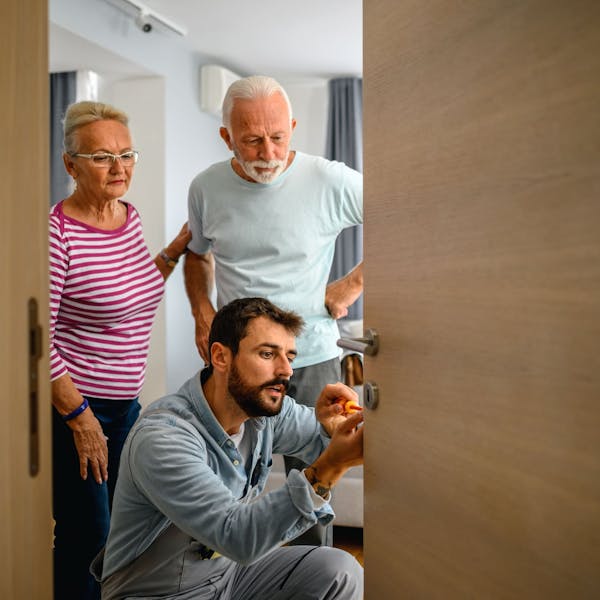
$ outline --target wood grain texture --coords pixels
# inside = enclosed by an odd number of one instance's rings
[[[470,1],[466,2],[367,0],[365,4],[365,325],[381,331],[381,354],[366,360],[365,379],[379,382],[382,395],[380,408],[367,414],[365,485],[366,598],[600,598],[600,110],[600,4],[592,1]]]
[[[0,69],[3,92],[0,96],[0,129],[2,136],[0,171],[2,202],[1,232],[3,255],[1,263],[0,318],[2,341],[0,352],[0,371],[2,379],[0,433],[0,513],[2,517],[0,545],[0,598],[48,600],[52,597],[52,536],[51,503],[50,406],[48,361],[48,263],[47,230],[49,203],[48,160],[48,134],[49,122],[47,38],[48,20],[46,0],[3,0],[0,4]],[[39,320],[43,327],[42,352],[39,375],[40,472],[35,478],[29,475],[29,429],[30,423],[28,365],[29,346],[28,321],[28,300],[32,297],[39,301]]]

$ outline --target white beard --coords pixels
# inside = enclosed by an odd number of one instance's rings
[[[287,165],[287,157],[283,160],[259,161],[244,161],[237,157],[236,157],[240,165],[245,173],[254,180],[260,183],[270,183],[278,177],[285,169]],[[271,172],[259,172],[256,168],[264,168],[275,169]]]

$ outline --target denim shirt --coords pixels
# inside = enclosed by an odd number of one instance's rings
[[[300,471],[291,470],[283,487],[261,495],[272,464],[272,453],[295,456],[310,464],[321,454],[329,439],[315,417],[314,409],[302,406],[286,395],[280,415],[248,419],[245,424],[246,434],[251,436],[251,453],[246,472],[239,466],[244,462],[233,441],[216,419],[205,399],[198,374],[186,382],[176,393],[154,402],[142,414],[131,431],[123,450],[111,518],[111,526],[104,557],[103,579],[135,560],[172,524],[207,548],[242,564],[250,564],[278,546],[294,538],[317,522],[327,524],[335,517],[328,503],[316,510],[307,480]]]

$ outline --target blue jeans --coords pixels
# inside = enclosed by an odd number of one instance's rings
[[[98,600],[100,596],[100,586],[89,572],[90,562],[105,544],[109,529],[110,515],[120,456],[125,440],[140,411],[138,399],[122,401],[86,397],[108,440],[108,481],[99,485],[94,479],[90,471],[86,480],[82,479],[79,472],[79,460],[71,429],[62,419],[57,411],[53,408],[53,514],[55,522],[54,535],[54,600]]]

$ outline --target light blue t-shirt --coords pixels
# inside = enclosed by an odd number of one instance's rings
[[[336,343],[339,336],[336,322],[328,315],[324,302],[326,287],[338,234],[345,228],[362,223],[362,175],[341,163],[296,152],[293,163],[270,184],[248,182],[237,175],[228,160],[211,166],[192,181],[189,192],[189,224],[193,237],[188,247],[195,253],[203,254],[210,250],[214,256],[218,308],[239,297],[265,297],[280,307],[296,311],[306,322],[304,333],[297,340],[298,356],[293,365],[298,368],[319,363],[340,355]]]

